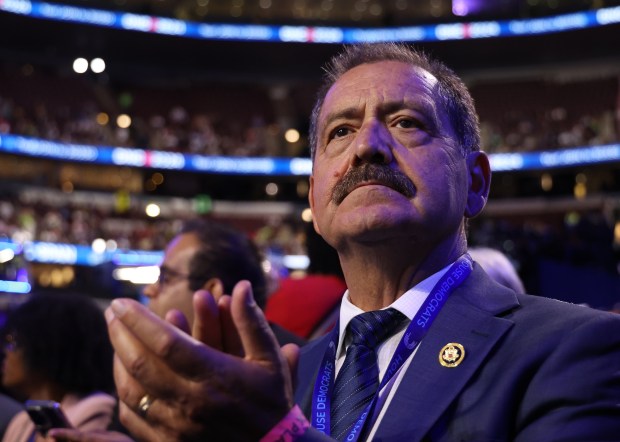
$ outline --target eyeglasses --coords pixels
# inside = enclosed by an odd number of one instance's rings
[[[18,347],[18,343],[15,334],[9,334],[5,335],[4,340],[2,344],[2,347],[4,351],[11,351],[9,352],[15,351]]]
[[[183,279],[188,280],[194,279],[192,276],[176,271],[165,266],[160,266],[159,271],[159,276],[157,281],[160,287],[173,283],[175,280],[179,280]]]

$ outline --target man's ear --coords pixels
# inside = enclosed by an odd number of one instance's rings
[[[313,187],[314,179],[312,175],[309,178],[309,189],[308,196],[310,208],[313,215],[312,218],[313,225],[316,232],[320,235],[321,235],[320,230],[316,221],[316,219],[314,215],[314,200]]]
[[[465,210],[465,217],[472,218],[478,215],[483,209],[486,204],[490,190],[491,178],[491,171],[488,157],[483,151],[477,151],[469,154],[466,160],[468,169],[468,193],[467,204]]]
[[[214,277],[209,279],[203,284],[202,289],[209,291],[214,298],[216,302],[218,301],[221,296],[225,294],[224,291],[224,287],[222,281],[218,278]]]

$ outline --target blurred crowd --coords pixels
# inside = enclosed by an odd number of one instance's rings
[[[214,85],[166,89],[111,88],[74,79],[49,77],[38,71],[24,73],[23,69],[17,73],[5,73],[0,86],[0,132],[80,144],[133,147],[207,155],[246,156],[279,156],[290,157],[307,155],[307,133],[305,123],[310,111],[307,86],[295,89],[283,87]],[[471,88],[481,119],[483,149],[489,153],[522,152],[605,144],[618,141],[618,78],[597,78],[566,83],[545,80],[474,84]],[[127,115],[131,120],[117,121],[118,115]],[[284,136],[289,129],[297,131],[297,135]]]
[[[183,222],[196,216],[195,212],[181,213],[177,212],[172,216],[148,217],[142,209],[135,206],[122,211],[117,210],[114,205],[81,203],[77,201],[72,201],[65,204],[53,204],[49,198],[37,198],[26,192],[21,194],[4,194],[0,200],[0,241],[9,240],[20,243],[31,241],[40,241],[91,246],[96,239],[112,240],[118,249],[129,250],[161,251],[176,233]],[[264,250],[270,250],[278,255],[297,254],[304,254],[302,223],[284,216],[273,216],[252,221],[218,218],[223,222],[234,225],[252,235],[257,244]]]
[[[567,82],[559,82],[540,80],[503,83],[488,83],[472,86],[472,93],[475,97],[481,121],[481,135],[484,150],[491,153],[524,152],[602,145],[617,142],[619,138],[618,124],[620,117],[618,106],[618,79],[613,77]]]
[[[191,88],[131,88],[103,86],[84,79],[48,75],[31,69],[0,73],[0,133],[20,135],[70,143],[150,149],[206,155],[247,156],[299,156],[306,145],[301,138],[293,141],[285,140],[285,131],[297,126],[296,110],[291,107],[287,88],[213,84]],[[275,113],[279,108],[286,109],[287,114]],[[303,120],[305,125],[306,114],[303,110]]]
[[[168,219],[151,219],[136,210],[128,211],[122,214],[114,213],[113,209],[107,209],[70,204],[60,207],[42,201],[32,202],[25,202],[13,197],[0,200],[0,238],[9,239],[16,242],[38,241],[84,245],[90,246],[95,239],[114,240],[119,249],[162,250],[168,239],[172,236],[176,221]]]

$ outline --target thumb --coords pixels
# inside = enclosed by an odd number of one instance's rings
[[[278,366],[286,365],[277,341],[262,311],[255,301],[253,295],[250,283],[247,281],[241,281],[234,287],[231,298],[231,315],[238,332],[245,353],[246,359],[264,362],[270,362]]]

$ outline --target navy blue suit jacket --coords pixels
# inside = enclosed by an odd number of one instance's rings
[[[620,316],[545,298],[518,294],[494,282],[476,263],[472,274],[450,297],[418,349],[375,435],[375,441],[476,441],[620,441]],[[302,348],[297,380],[296,400],[308,417],[311,404],[312,387],[328,341],[322,338]],[[461,364],[452,368],[441,366],[438,355],[444,345],[452,342],[463,344],[466,354]],[[312,428],[299,440],[306,441],[331,440]]]

